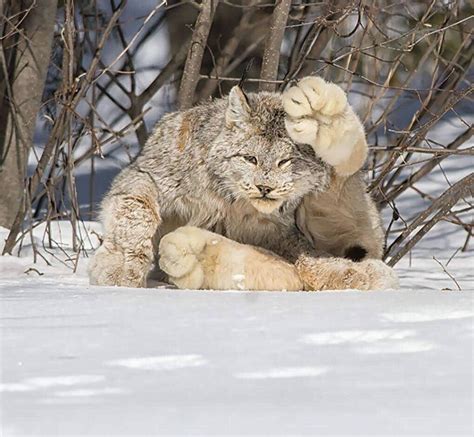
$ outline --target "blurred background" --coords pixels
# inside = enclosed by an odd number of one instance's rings
[[[247,73],[243,86],[248,91],[281,91],[303,76],[314,74],[337,83],[345,90],[365,126],[371,151],[367,166],[368,188],[382,211],[387,231],[386,260],[393,266],[422,242],[428,249],[450,247],[452,254],[468,250],[472,233],[473,149],[472,139],[472,3],[466,0],[348,0],[321,1],[211,0],[192,1],[128,0],[1,0],[0,11],[0,226],[10,230],[2,253],[18,251],[27,240],[33,242],[33,257],[39,256],[34,244],[49,247],[57,244],[50,229],[55,220],[68,221],[71,225],[70,246],[77,257],[86,247],[91,232],[90,221],[98,220],[99,204],[113,177],[134,158],[163,114],[223,95]],[[31,237],[36,229],[42,229],[39,240]]]

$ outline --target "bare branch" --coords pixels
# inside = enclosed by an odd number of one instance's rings
[[[474,172],[460,180],[447,190],[426,209],[418,215],[408,227],[392,244],[388,249],[384,258],[390,257],[388,265],[393,266],[407,253],[414,247],[417,242],[423,238],[430,229],[444,217],[459,200],[469,192],[474,191]],[[414,230],[435,211],[437,211],[435,215],[407,242],[404,246],[400,247],[402,242],[407,239]]]

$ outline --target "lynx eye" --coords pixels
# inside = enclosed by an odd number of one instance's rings
[[[288,159],[284,159],[278,162],[278,167],[281,167],[288,163],[289,163],[293,160],[290,158],[286,158]]]
[[[257,165],[258,162],[256,157],[249,155],[244,155],[242,156],[244,160],[254,165]]]

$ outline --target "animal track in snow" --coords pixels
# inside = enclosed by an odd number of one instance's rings
[[[207,361],[200,355],[165,355],[161,356],[131,358],[110,361],[105,364],[112,366],[118,366],[141,370],[171,370],[184,368],[201,366],[207,364]]]
[[[415,312],[384,313],[381,316],[382,320],[393,322],[423,322],[443,320],[452,320],[456,319],[469,318],[474,316],[474,312],[467,310],[460,310],[446,311],[446,309],[431,308]]]
[[[246,372],[238,373],[234,375],[236,378],[245,379],[266,379],[285,378],[308,377],[319,376],[328,372],[328,368],[324,367],[283,367],[281,368],[274,368],[266,370],[254,372]]]
[[[118,394],[124,393],[125,391],[121,389],[117,388],[109,387],[97,389],[80,389],[64,391],[59,391],[54,393],[55,396],[60,397],[85,397],[105,395]]]
[[[303,343],[319,345],[329,345],[346,344],[371,343],[383,340],[400,340],[408,337],[412,337],[416,335],[416,331],[410,330],[382,329],[384,330],[350,330],[326,332],[305,335],[301,340]]]
[[[17,383],[10,383],[0,384],[0,392],[8,392],[31,391],[37,390],[43,388],[62,386],[71,386],[95,383],[105,380],[105,377],[101,375],[65,375],[67,376],[44,377],[39,377],[29,378]]]
[[[326,332],[306,335],[300,340],[304,343],[314,345],[350,345],[354,346],[352,350],[359,353],[366,354],[407,353],[411,353],[428,351],[434,349],[437,345],[428,341],[415,339],[416,334],[415,330],[382,329],[380,330],[353,330]]]
[[[390,342],[382,342],[374,344],[359,346],[353,349],[357,352],[365,354],[392,354],[424,352],[432,350],[437,346],[433,343],[428,341],[420,340],[411,339],[407,340]]]

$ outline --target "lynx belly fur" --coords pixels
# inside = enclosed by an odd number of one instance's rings
[[[104,240],[88,266],[91,284],[145,287],[152,264],[159,266],[167,281],[181,288],[208,289],[291,290],[360,289],[397,288],[396,274],[381,261],[383,237],[379,215],[365,188],[360,170],[366,158],[367,148],[363,127],[350,106],[342,89],[317,77],[307,77],[283,93],[256,93],[246,95],[236,86],[228,96],[187,110],[166,115],[159,123],[138,157],[116,177],[102,204]]]

